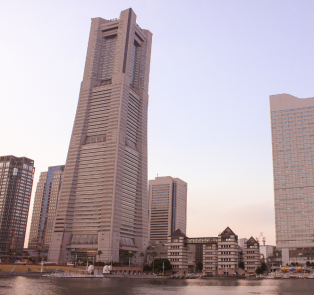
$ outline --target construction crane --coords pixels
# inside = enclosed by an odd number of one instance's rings
[[[264,237],[263,232],[260,232],[260,233],[259,237],[256,237],[256,240],[259,244],[260,241],[263,242],[264,247],[266,242],[266,237]]]
[[[6,244],[9,244],[9,247],[7,251],[4,252],[7,252],[7,256],[6,263],[9,263],[9,259],[11,254],[12,244],[13,246],[13,241],[15,233],[15,229],[14,229],[10,228],[12,229],[8,229],[12,231],[11,241],[7,241]]]

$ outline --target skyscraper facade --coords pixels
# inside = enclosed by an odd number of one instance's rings
[[[34,165],[34,161],[26,157],[2,156],[0,159],[0,248],[1,252],[8,251],[10,247],[12,253],[21,254],[23,250],[28,213],[33,182],[33,178],[35,170]]]
[[[39,250],[43,253],[47,253],[49,248],[55,218],[59,195],[63,177],[64,165],[58,166],[49,167],[47,171],[41,173],[36,189],[33,210],[30,230],[29,239],[28,250],[38,251]]]
[[[275,207],[276,235],[277,249],[282,249],[282,261],[284,265],[290,261],[305,263],[305,261],[314,259],[314,158],[314,98],[301,99],[287,94],[270,95],[271,125],[272,133],[273,168]]]
[[[149,198],[150,202],[149,211],[149,241],[167,241],[168,237],[178,229],[180,229],[184,234],[186,233],[187,211],[187,183],[178,178],[173,178],[169,176],[165,177],[157,177],[153,180],[149,180]]]
[[[68,153],[57,213],[48,256],[49,261],[67,261],[75,257],[82,258],[95,255],[96,250],[102,251],[100,261],[119,261],[119,253],[127,254],[131,251],[135,255],[133,261],[137,260],[138,253],[146,249],[148,234],[147,175],[147,126],[148,92],[152,35],[148,30],[141,29],[136,22],[136,16],[131,8],[121,12],[119,19],[107,20],[100,18],[92,18],[84,75],[81,87],[78,105]]]

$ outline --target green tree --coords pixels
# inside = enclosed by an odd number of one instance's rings
[[[153,269],[152,268],[150,265],[146,264],[145,264],[143,268],[143,271],[148,272],[149,272]]]
[[[132,260],[134,256],[134,253],[131,251],[129,251],[129,259],[130,259],[129,263],[130,265],[130,260],[132,264]]]
[[[138,255],[141,257],[142,264],[143,266],[143,261],[144,253],[142,252]]]
[[[267,267],[266,263],[262,262],[261,265],[261,269],[264,271],[262,272],[267,271]]]
[[[238,263],[238,267],[244,270],[245,266],[244,267],[244,263],[245,262],[241,261]]]
[[[153,258],[153,273],[154,271],[154,260],[156,259],[154,259],[157,255],[158,254],[154,251],[152,251],[151,255],[149,256]]]
[[[157,272],[162,272],[163,270],[163,264],[165,268],[164,267],[165,272],[167,270],[171,270],[172,268],[171,264],[169,260],[165,258],[158,258],[154,260],[154,270],[155,268]]]
[[[119,255],[120,263],[121,268],[122,266],[122,262],[124,261],[125,257],[124,253],[122,253]]]
[[[196,265],[196,270],[198,271],[202,271],[203,269],[203,263],[202,262],[198,262]]]
[[[98,269],[99,269],[100,255],[104,253],[100,250],[98,250],[97,253],[99,259],[98,260]]]
[[[263,271],[261,267],[257,267],[255,271],[257,275],[258,274],[259,276],[259,274],[263,274]]]

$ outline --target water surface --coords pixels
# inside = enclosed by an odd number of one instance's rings
[[[223,279],[208,279],[182,280],[160,279],[145,279],[113,278],[96,279],[62,278],[30,277],[2,277],[0,280],[0,294],[12,295],[20,294],[53,295],[85,295],[89,294],[128,295],[164,295],[168,294],[179,295],[189,295],[196,294],[200,295],[211,294],[217,295],[258,294],[278,295],[289,294],[314,294],[314,280],[309,279],[263,280]]]

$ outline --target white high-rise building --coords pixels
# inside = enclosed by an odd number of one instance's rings
[[[293,261],[295,262],[304,263],[309,260],[314,260],[314,167],[314,98],[301,99],[287,94],[270,95],[271,125],[272,133],[273,167],[275,207],[276,237],[277,249],[282,249],[282,263],[285,264]]]

